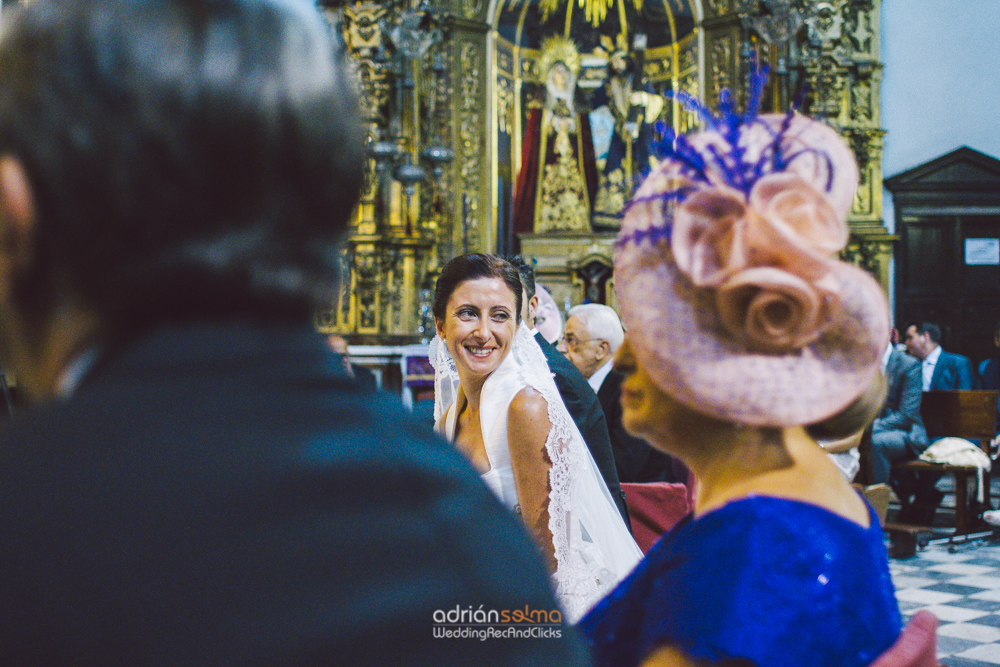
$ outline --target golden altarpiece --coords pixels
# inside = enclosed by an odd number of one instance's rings
[[[331,22],[354,59],[363,89],[370,142],[368,180],[344,249],[344,284],[340,301],[316,317],[320,330],[342,332],[355,346],[395,346],[425,342],[434,334],[430,303],[438,267],[463,252],[520,252],[536,264],[537,275],[561,307],[592,300],[614,304],[612,247],[615,236],[613,216],[576,230],[514,231],[515,189],[527,146],[532,111],[545,105],[544,43],[553,37],[570,41],[578,54],[572,68],[578,117],[592,118],[591,139],[608,134],[594,101],[602,86],[621,96],[611,82],[616,51],[633,63],[627,95],[650,93],[623,123],[665,123],[679,131],[695,128],[699,119],[666,93],[686,92],[715,108],[721,89],[730,88],[741,102],[753,60],[771,67],[763,109],[784,111],[798,99],[807,114],[825,118],[849,140],[861,166],[861,180],[851,216],[852,239],[846,257],[871,271],[887,286],[891,240],[882,223],[879,30],[880,0],[396,0],[388,2],[325,2]],[[630,157],[639,139],[631,135]],[[647,104],[654,96],[666,102]]]

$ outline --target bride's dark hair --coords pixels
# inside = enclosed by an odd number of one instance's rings
[[[522,284],[518,270],[507,261],[497,256],[480,253],[473,253],[455,257],[444,266],[437,280],[433,304],[433,314],[436,320],[444,320],[448,301],[456,288],[465,281],[486,278],[499,278],[508,286],[515,297],[517,321],[521,321]]]

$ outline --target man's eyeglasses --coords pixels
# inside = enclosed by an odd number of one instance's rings
[[[585,342],[589,342],[597,339],[592,338],[590,339],[580,339],[575,336],[571,333],[563,335],[562,340],[566,343],[567,347],[574,348],[580,344]]]

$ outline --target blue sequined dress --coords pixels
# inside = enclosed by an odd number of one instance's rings
[[[577,625],[592,646],[596,666],[630,667],[639,664],[655,647],[669,642],[694,657],[715,660],[740,657],[751,660],[757,667],[861,667],[870,663],[896,640],[902,625],[888,569],[886,550],[879,522],[869,506],[869,529],[812,504],[778,498],[757,496],[734,501],[695,520],[687,518],[654,546],[634,571]]]

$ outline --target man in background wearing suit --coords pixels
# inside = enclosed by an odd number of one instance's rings
[[[611,307],[601,304],[584,304],[570,308],[563,338],[557,347],[581,373],[596,392],[607,421],[619,480],[624,483],[661,481],[687,483],[688,471],[681,462],[654,448],[644,441],[629,434],[622,425],[621,388],[624,376],[613,368],[614,355],[624,340],[624,331],[617,313]]]
[[[922,391],[943,390],[971,390],[973,385],[972,365],[969,359],[961,355],[944,352],[940,345],[941,332],[937,324],[927,322],[909,325],[906,333],[905,344],[910,354],[921,360],[922,370]]]
[[[330,27],[313,3],[296,0],[34,0],[5,12],[0,57],[0,355],[34,405],[4,426],[0,439],[0,656],[7,665],[187,665],[242,666],[590,664],[572,630],[558,623],[548,638],[482,641],[447,638],[473,610],[556,609],[540,557],[524,532],[454,448],[411,420],[397,400],[356,384],[312,325],[313,310],[336,295],[337,243],[359,198],[365,159],[357,96]]]
[[[524,290],[522,296],[522,317],[544,353],[555,382],[566,407],[581,433],[610,492],[627,526],[631,529],[625,497],[619,481],[605,417],[595,392],[576,368],[533,327],[539,300],[536,291],[534,269],[521,255],[505,258],[518,269]]]
[[[927,503],[934,499],[919,496],[919,490],[923,485],[903,476],[890,479],[891,465],[896,462],[911,460],[920,455],[928,446],[928,441],[920,413],[922,390],[921,365],[917,359],[898,350],[889,342],[883,357],[883,368],[888,387],[885,404],[879,416],[872,424],[871,447],[874,484],[890,483],[900,500],[901,506],[898,521],[918,523],[927,521]],[[930,509],[931,518],[933,514],[933,505]]]
[[[937,324],[925,321],[909,325],[906,331],[905,344],[909,353],[920,360],[922,392],[938,390],[970,390],[973,386],[973,374],[970,359],[961,355],[945,352],[940,345],[941,331]],[[902,503],[899,520],[917,524],[931,524],[936,509],[945,494],[935,487],[936,481],[941,477],[940,473],[925,472],[920,474],[904,473],[896,479],[894,485]],[[912,500],[907,503],[912,494]]]

